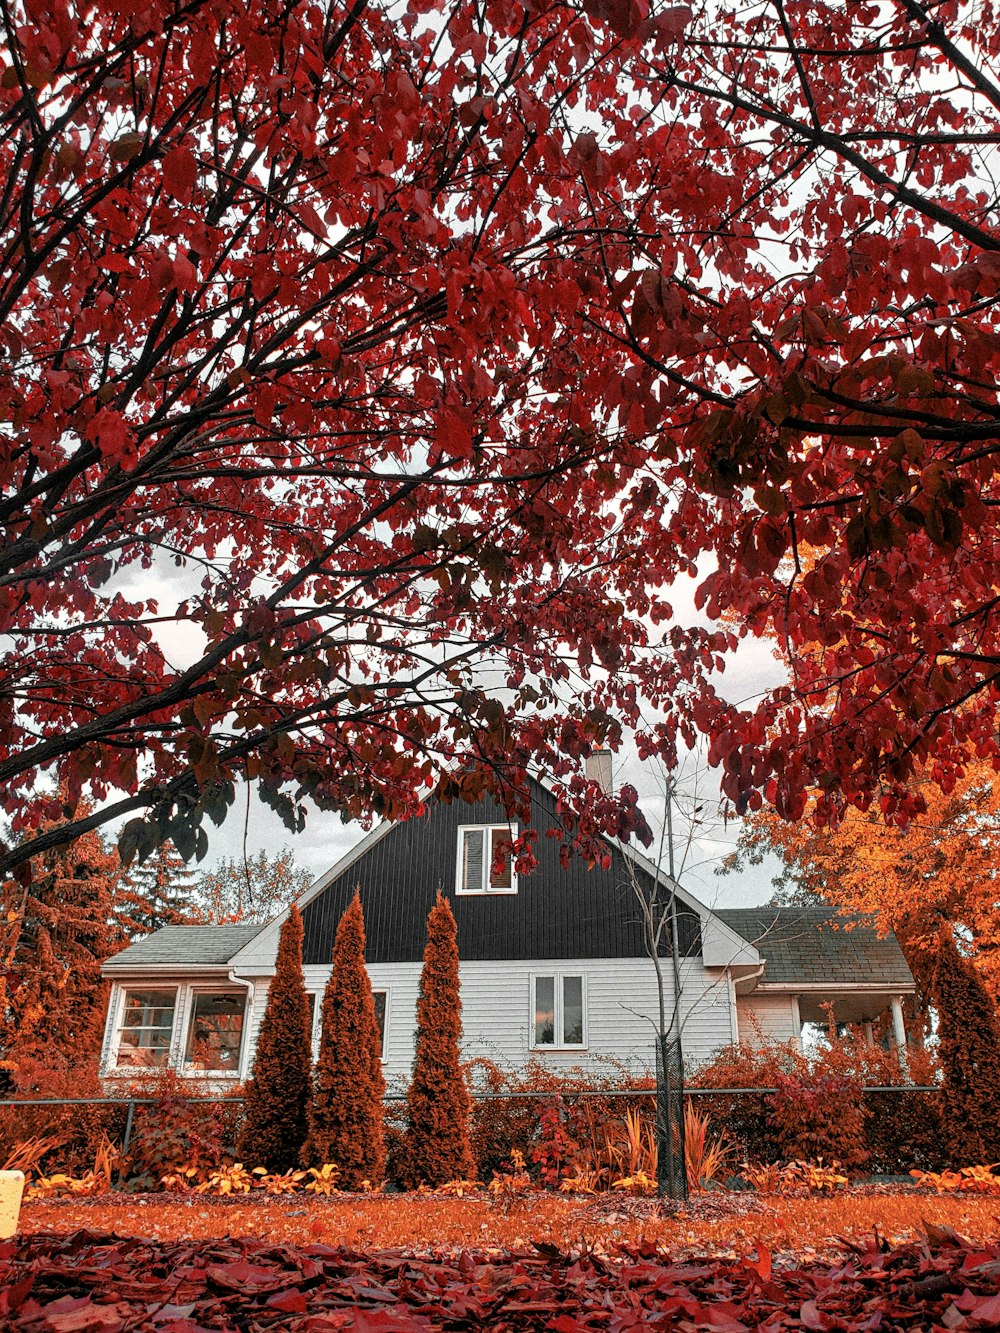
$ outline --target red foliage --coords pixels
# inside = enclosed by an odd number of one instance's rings
[[[227,1108],[216,1100],[191,1101],[198,1091],[197,1087],[169,1068],[158,1073],[147,1086],[135,1085],[129,1090],[136,1095],[154,1098],[153,1104],[137,1107],[134,1132],[129,1151],[130,1189],[158,1190],[163,1174],[181,1167],[195,1167],[203,1171],[220,1165],[232,1151],[231,1117],[227,1117]]]
[[[822,1158],[828,1164],[834,1161],[847,1168],[858,1167],[867,1159],[865,1144],[865,1112],[862,1102],[861,1084],[855,1080],[831,1073],[792,1076],[779,1073],[776,1080],[777,1090],[768,1099],[782,1158],[812,1161]]]
[[[360,1189],[365,1181],[380,1185],[385,1174],[386,1152],[383,1128],[383,1100],[385,1088],[374,1003],[364,959],[365,939],[363,914],[360,897],[357,893],[341,918],[334,941],[332,974],[323,995],[320,1052],[315,1072],[308,1138],[302,1156],[306,1165],[334,1164],[340,1169],[339,1186],[348,1189]]]
[[[572,1173],[571,1169],[581,1147],[569,1131],[561,1098],[557,1098],[545,1106],[540,1115],[538,1134],[529,1151],[530,1159],[537,1169],[542,1182],[551,1188],[558,1188],[564,1176]]]
[[[819,783],[821,822],[852,801],[902,823],[921,805],[902,788],[922,760],[946,789],[970,757],[996,758],[1000,615],[996,595],[1000,238],[982,154],[998,135],[996,6],[847,5],[652,7],[646,2],[429,4],[175,3],[67,5],[4,8],[0,215],[4,522],[0,791],[17,833],[37,834],[39,773],[58,770],[75,797],[89,783],[131,852],[172,836],[183,853],[204,845],[203,816],[221,817],[244,771],[295,825],[300,791],[349,814],[414,814],[429,782],[472,796],[494,764],[522,795],[529,761],[555,772],[584,813],[583,832],[642,824],[631,803],[583,802],[582,759],[595,744],[635,724],[643,752],[670,758],[702,732],[739,809],[767,800],[793,818]],[[718,697],[712,677],[740,633],[776,635],[794,660],[794,681],[741,708]],[[197,563],[198,579],[150,598],[141,573],[165,552]],[[717,629],[678,624],[662,593],[681,573],[698,579],[697,606]],[[188,623],[197,650],[177,668],[160,640],[161,621]],[[503,699],[470,682],[483,656],[511,688]],[[0,856],[0,871],[23,863],[33,848],[15,845]]]
[[[111,1333],[163,1323],[191,1329],[278,1328],[294,1333],[321,1328],[350,1328],[362,1333],[424,1333],[443,1326],[500,1326],[518,1333],[544,1328],[563,1333],[608,1326],[625,1328],[668,1323],[711,1329],[835,1329],[848,1333],[885,1325],[901,1331],[960,1326],[993,1328],[1000,1319],[1000,1244],[969,1245],[948,1228],[930,1228],[927,1242],[890,1248],[878,1240],[835,1262],[777,1268],[760,1241],[753,1257],[676,1261],[649,1243],[621,1249],[614,1264],[592,1255],[565,1256],[552,1246],[528,1253],[464,1251],[419,1259],[399,1249],[363,1254],[322,1244],[297,1248],[253,1241],[162,1242],[80,1231],[67,1235],[41,1234],[0,1243],[0,1314],[7,1330],[99,1328]]]
[[[471,1102],[460,1062],[461,1008],[456,923],[448,901],[439,893],[428,917],[426,946],[417,1004],[416,1048],[411,1082],[407,1093],[408,1127],[405,1155],[407,1184],[438,1186],[452,1180],[471,1179],[476,1172],[469,1137]]]
[[[1000,1126],[997,1109],[1000,1098],[1000,1016],[978,968],[960,954],[950,931],[942,931],[930,988],[939,1014],[939,1051],[944,1074],[942,1093],[942,1124],[944,1140],[952,1163],[959,1165],[990,1162],[1000,1160]]]
[[[293,904],[281,929],[274,977],[270,984],[265,1012],[259,1029],[252,1076],[246,1088],[243,1125],[238,1148],[240,1159],[251,1167],[262,1165],[277,1173],[298,1166],[308,1131],[312,1050],[308,1000],[302,966],[303,922],[297,907]]]

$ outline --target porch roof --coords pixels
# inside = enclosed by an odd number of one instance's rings
[[[826,906],[763,906],[751,908],[719,909],[716,913],[737,933],[754,944],[766,964],[760,982],[764,985],[827,987],[832,991],[843,985],[852,989],[867,985],[881,990],[893,986],[908,991],[913,989],[914,979],[896,938],[891,933],[880,937],[871,918],[840,913]]]

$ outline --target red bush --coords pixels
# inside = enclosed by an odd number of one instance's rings
[[[260,1164],[280,1173],[298,1165],[308,1130],[311,1068],[311,1039],[308,1002],[302,967],[303,923],[297,908],[293,905],[281,930],[276,966],[258,1036],[252,1077],[246,1089],[245,1118],[238,1149],[241,1159],[252,1167]]]

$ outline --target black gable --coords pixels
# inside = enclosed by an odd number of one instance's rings
[[[545,835],[558,827],[553,796],[538,784],[533,784],[533,825],[538,833],[536,870],[519,878],[517,894],[455,895],[459,829],[462,825],[506,823],[503,808],[489,798],[478,804],[431,802],[424,817],[398,824],[304,907],[304,963],[324,965],[330,961],[336,925],[356,888],[360,889],[367,936],[366,958],[369,963],[423,960],[427,915],[439,888],[449,900],[457,920],[459,953],[463,961],[640,957],[645,954],[640,916],[624,855],[613,847],[610,870],[590,869],[576,856],[565,870],[559,863],[559,840]],[[682,954],[700,953],[700,922],[696,914],[684,909],[680,924]],[[638,868],[635,872],[648,884],[652,881]]]

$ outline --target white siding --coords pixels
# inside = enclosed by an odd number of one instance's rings
[[[606,1072],[611,1059],[641,1072],[653,1070],[654,1028],[658,1010],[655,973],[648,958],[604,960],[545,960],[510,962],[480,961],[460,964],[464,1058],[486,1057],[505,1067],[519,1068],[534,1056],[553,1069],[579,1067],[595,1073]],[[725,972],[709,973],[693,959],[682,964],[682,1038],[686,1063],[699,1063],[732,1040],[730,990]],[[583,975],[586,988],[587,1048],[531,1049],[531,976],[548,974]],[[420,963],[368,965],[372,988],[388,991],[385,1060],[385,1074],[391,1084],[406,1083],[413,1062]],[[329,968],[306,968],[307,987],[320,993],[329,975]],[[665,980],[669,991],[672,980],[668,969]]]
[[[785,1043],[797,1036],[793,1016],[792,996],[788,994],[771,995],[755,992],[745,997],[738,997],[737,1004],[740,1042],[750,1046],[757,1046],[767,1042]]]
[[[652,1071],[658,1006],[654,968],[648,959],[606,959],[465,962],[460,965],[463,1012],[463,1057],[486,1057],[507,1068],[518,1069],[534,1057],[553,1069],[581,1068],[597,1075],[607,1071],[612,1060],[638,1072]],[[698,1064],[732,1039],[731,992],[727,972],[703,968],[698,960],[685,960],[682,966],[682,1038],[686,1064]],[[422,963],[370,964],[368,971],[373,989],[387,991],[385,1071],[391,1092],[405,1089],[414,1056],[417,999]],[[586,1048],[532,1049],[531,977],[551,974],[584,976]],[[122,995],[126,985],[178,986],[178,1000],[171,1057],[175,1068],[180,1066],[192,995],[191,978],[160,976],[113,983],[103,1065],[106,1076],[115,1072],[107,1068]],[[266,1006],[269,978],[258,975],[247,978],[251,984],[241,1062],[242,1078],[250,1077],[259,1028]],[[331,967],[308,966],[305,970],[306,988],[316,994],[317,1011]],[[669,998],[673,982],[669,966],[664,974]],[[220,985],[231,986],[224,973],[217,978]],[[210,978],[199,977],[195,985],[204,986]]]

